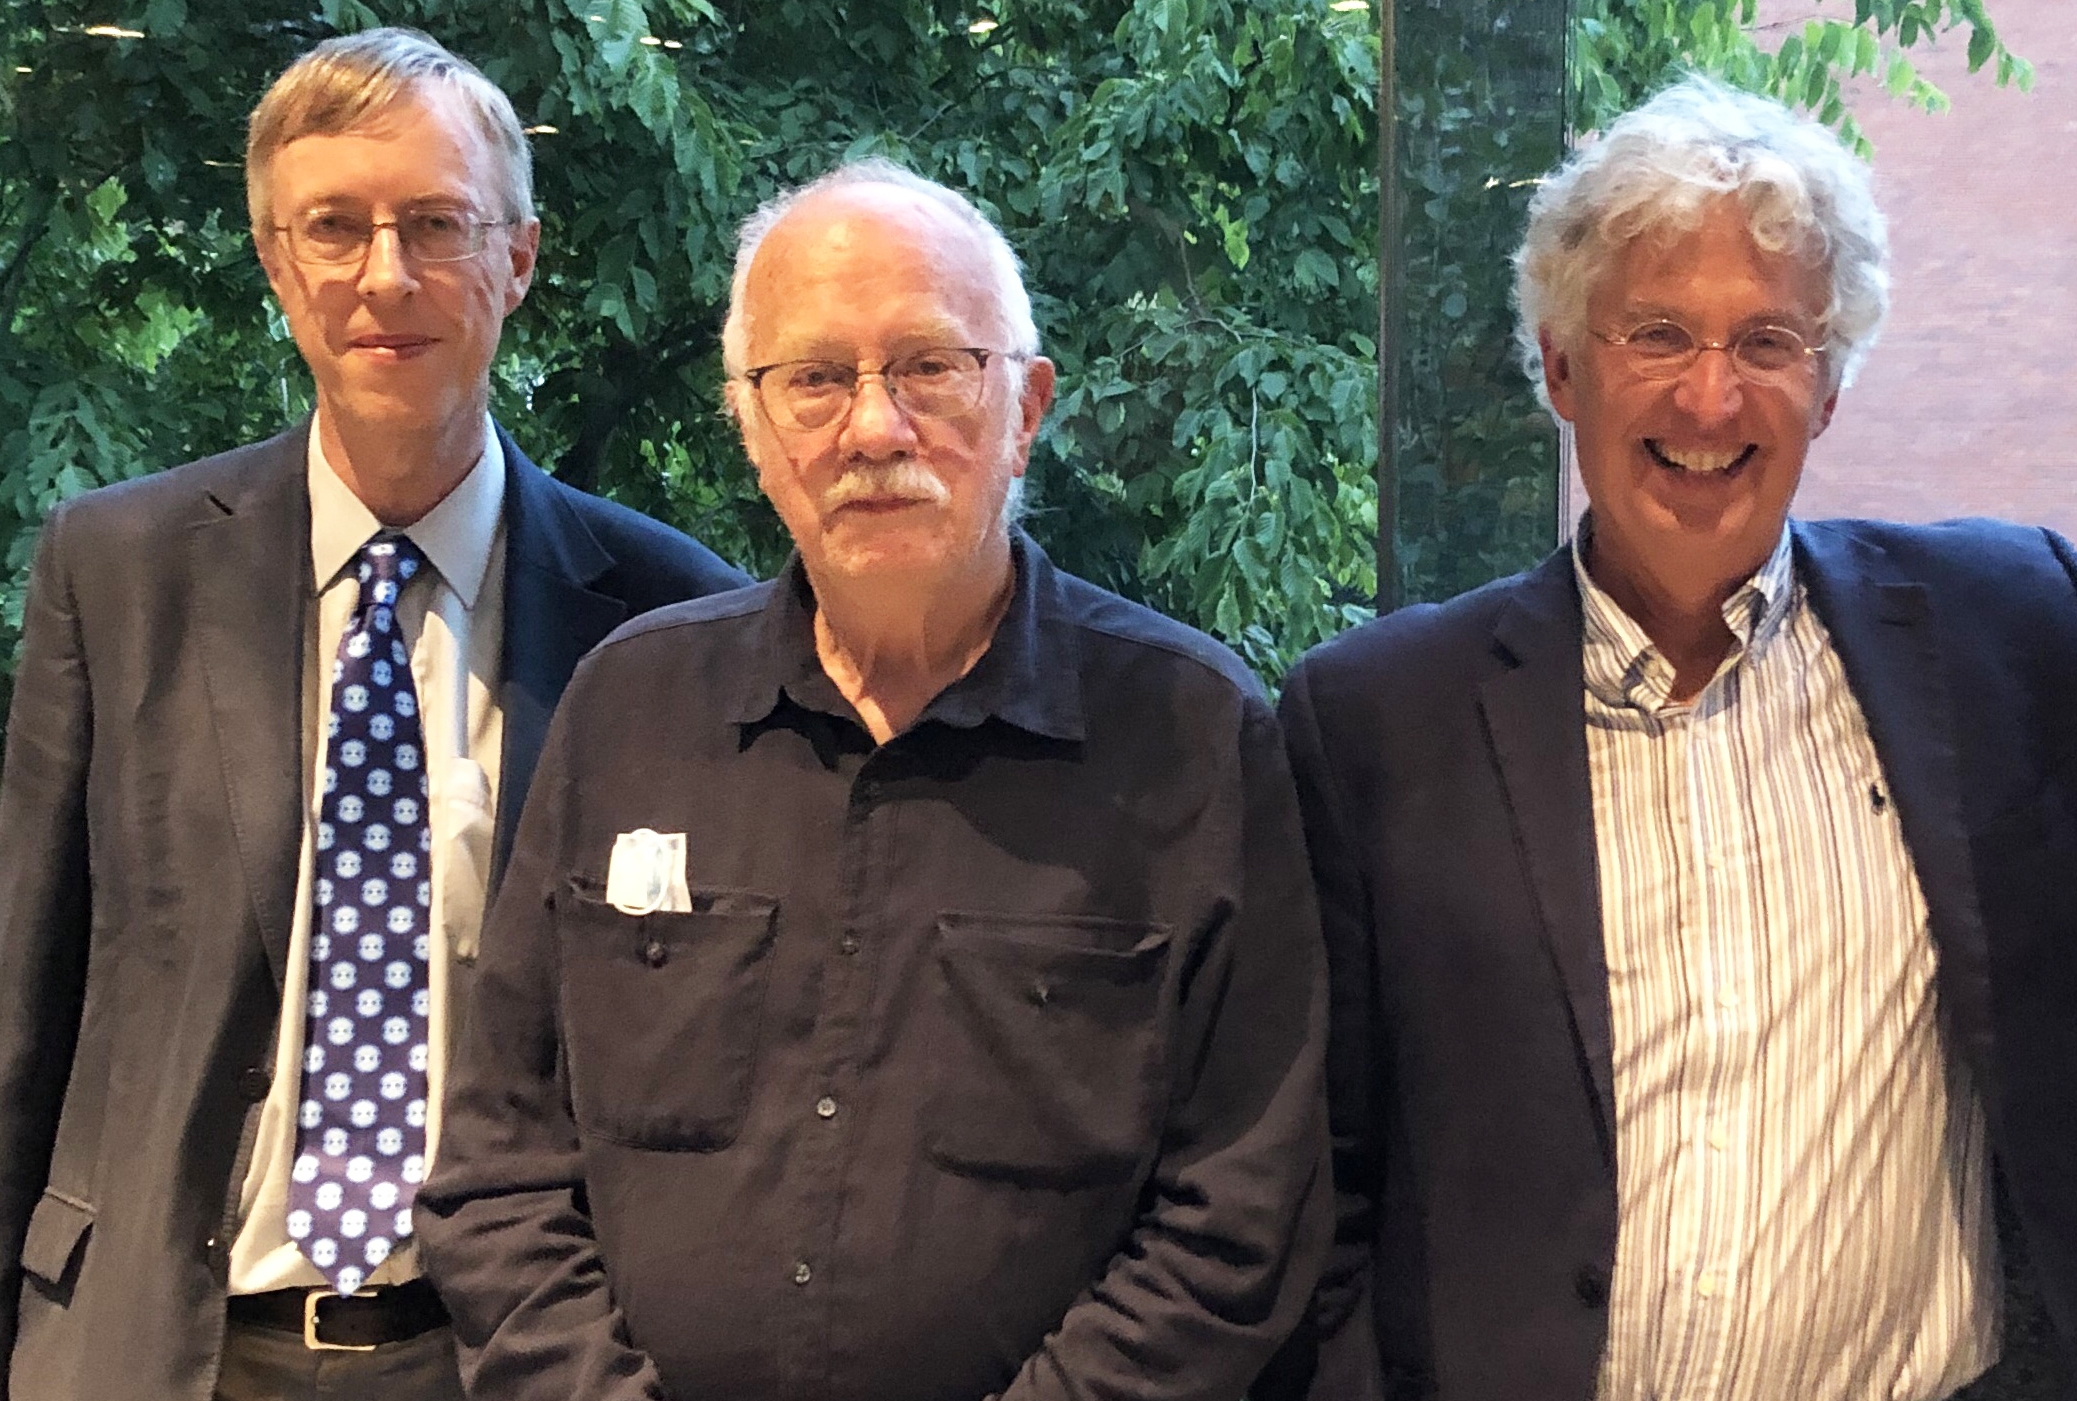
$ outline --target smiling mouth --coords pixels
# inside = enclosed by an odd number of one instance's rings
[[[1757,444],[1748,444],[1738,451],[1699,449],[1672,450],[1656,440],[1646,439],[1645,446],[1652,459],[1662,468],[1693,476],[1733,475],[1757,453]]]

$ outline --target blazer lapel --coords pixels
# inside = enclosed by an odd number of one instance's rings
[[[615,562],[552,482],[498,429],[508,465],[506,500],[507,545],[502,673],[499,696],[503,730],[489,892],[495,896],[522,808],[556,703],[579,659],[627,616],[624,602],[590,588]]]
[[[1569,551],[1560,549],[1522,581],[1495,624],[1494,647],[1498,669],[1481,682],[1478,700],[1556,973],[1569,1004],[1579,1055],[1597,1112],[1602,1144],[1612,1171],[1615,1162],[1611,1018],[1598,893],[1598,873],[1585,738],[1581,615]]]
[[[1950,1024],[1981,1083],[1988,1084],[1991,1044],[1987,944],[1977,900],[1962,808],[1955,714],[1925,584],[1902,575],[1882,549],[1832,526],[1796,523],[1792,529],[1799,567],[1817,614],[1829,630],[1881,762],[1928,909],[1932,937],[1939,954],[1942,997],[1950,1000]]]
[[[311,594],[306,425],[252,449],[250,469],[236,485],[221,485],[207,494],[188,542],[197,605],[194,625],[235,828],[239,871],[276,985],[282,984],[292,921],[303,828],[303,676],[306,610]]]

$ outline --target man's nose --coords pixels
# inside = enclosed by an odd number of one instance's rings
[[[1685,369],[1675,382],[1675,402],[1696,424],[1713,427],[1727,421],[1740,410],[1745,387],[1728,347],[1709,345],[1701,348],[1694,362]]]
[[[872,459],[906,455],[915,449],[916,439],[913,420],[895,399],[892,384],[881,371],[860,371],[842,436],[844,449]]]
[[[393,224],[385,222],[372,228],[358,278],[359,290],[365,295],[374,295],[389,291],[410,289],[416,286],[415,275],[404,249],[400,232]]]

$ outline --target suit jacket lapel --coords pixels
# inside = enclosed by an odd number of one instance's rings
[[[507,860],[520,812],[557,702],[578,660],[627,616],[624,602],[590,588],[615,562],[555,486],[499,428],[507,463],[505,612],[499,699],[503,728],[490,890],[494,896]]]
[[[1615,1122],[1612,1087],[1612,1040],[1607,971],[1599,908],[1598,873],[1585,738],[1581,615],[1569,550],[1559,550],[1522,580],[1495,624],[1495,670],[1481,682],[1478,699],[1555,970],[1569,1005],[1579,1054],[1597,1111],[1604,1150],[1613,1170]]]
[[[306,612],[311,593],[306,425],[258,446],[241,481],[207,493],[188,541],[196,601],[195,630],[235,828],[239,870],[277,987],[282,983],[291,928],[303,829],[303,676]]]
[[[1963,819],[1954,705],[1942,662],[1927,590],[1923,582],[1903,576],[1886,551],[1833,525],[1797,523],[1792,530],[1799,568],[1818,615],[1831,634],[1883,768],[1928,909],[1932,938],[1939,953],[1941,994],[1949,1003],[1950,1025],[1983,1085],[1989,1083],[1991,1028],[1986,944]]]

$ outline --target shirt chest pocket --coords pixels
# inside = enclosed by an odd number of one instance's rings
[[[1161,926],[1108,920],[946,913],[938,920],[928,1042],[931,1088],[924,1112],[924,1135],[931,1158],[951,1171],[1050,1186],[1075,1186],[1128,1179],[1153,1157],[1164,1116],[1169,1019],[1165,1012],[1170,936]]]
[[[747,1111],[757,1058],[776,921],[777,900],[745,892],[694,892],[689,911],[628,915],[605,903],[597,891],[572,884],[557,902],[562,960],[561,1004],[573,1116],[581,1131],[624,1145],[655,1150],[713,1151],[734,1141]]]

